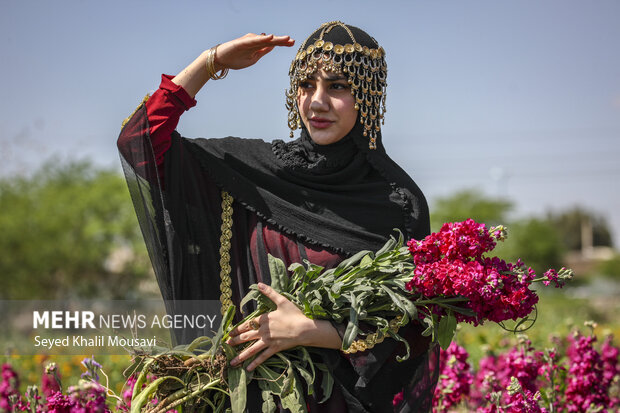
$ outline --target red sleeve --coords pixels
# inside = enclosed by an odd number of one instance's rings
[[[163,75],[159,89],[150,97],[146,103],[146,108],[149,125],[149,132],[157,166],[162,165],[165,152],[170,148],[171,142],[171,133],[176,127],[182,113],[196,105],[196,100],[191,97],[182,87],[172,82],[173,76],[167,75]]]

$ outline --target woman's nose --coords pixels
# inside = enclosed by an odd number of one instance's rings
[[[318,111],[323,112],[329,110],[329,103],[327,91],[322,85],[318,85],[313,94],[310,105],[310,109],[314,111]]]

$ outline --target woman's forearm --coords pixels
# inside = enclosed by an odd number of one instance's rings
[[[206,61],[208,50],[202,53],[191,63],[171,80],[172,82],[184,88],[191,97],[195,97],[198,92],[207,82],[213,73],[208,73],[206,63]],[[223,68],[215,60],[215,69],[218,71]]]
[[[305,331],[304,336],[306,337],[302,337],[303,345],[307,346],[327,348],[336,349],[340,349],[342,345],[342,340],[338,332],[328,320],[310,320],[311,328]]]

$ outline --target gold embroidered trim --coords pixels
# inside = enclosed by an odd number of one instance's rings
[[[220,243],[220,277],[221,281],[220,286],[220,292],[221,312],[223,316],[229,307],[234,304],[232,302],[231,278],[230,253],[232,233],[232,224],[233,206],[232,208],[233,197],[225,191],[221,190],[222,201],[221,205],[222,209],[222,219]]]
[[[369,335],[365,338],[354,341],[349,348],[345,350],[340,350],[346,354],[350,354],[358,352],[365,351],[372,348],[377,344],[383,342],[386,336],[379,332],[376,332]],[[398,332],[402,318],[401,316],[397,316],[389,322],[389,329],[394,333]]]
[[[135,114],[148,100],[150,98],[150,94],[147,94],[140,103],[137,107],[132,113],[132,114],[123,121],[122,124],[121,128],[123,128]]]

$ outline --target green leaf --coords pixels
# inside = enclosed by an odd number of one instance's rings
[[[232,360],[237,354],[237,352],[232,346],[225,342],[222,342],[221,345],[228,361]]]
[[[213,345],[210,351],[213,357],[215,356],[215,352],[219,347],[220,343],[221,343],[224,336],[229,330],[231,324],[235,313],[235,305],[230,305],[227,310],[223,317],[217,332],[212,341]]]
[[[294,368],[296,369],[305,381],[307,385],[308,389],[308,390],[307,394],[310,395],[314,394],[314,389],[313,385],[314,381],[314,374],[309,371],[303,367],[302,367],[300,363],[293,363]]]
[[[132,394],[132,403],[134,399],[135,400],[138,394],[141,390],[143,385],[146,381],[147,376],[150,369],[151,364],[153,364],[156,360],[156,358],[149,358],[144,364],[141,371],[136,380]]]
[[[323,399],[318,402],[322,403],[329,399],[331,396],[334,384],[334,379],[327,367],[321,364],[317,364],[317,366],[322,372],[322,377],[321,388],[324,395]]]
[[[403,337],[396,333],[388,329],[388,333],[390,337],[396,340],[401,342],[405,345],[406,351],[405,355],[403,356],[396,356],[396,360],[399,362],[406,360],[410,357],[410,346],[408,342]]]
[[[184,384],[181,380],[176,377],[172,376],[165,376],[157,379],[151,383],[144,389],[134,398],[132,398],[131,404],[131,408],[130,413],[140,413],[142,406],[144,406],[155,392],[156,392],[160,384],[164,381],[170,379],[176,380]]]
[[[371,266],[373,262],[373,258],[368,254],[363,257],[359,265],[360,267],[365,268]]]
[[[212,344],[212,341],[210,337],[203,336],[199,337],[198,337],[191,342],[187,347],[186,350],[190,352],[194,351],[196,349],[202,345],[206,343]]]
[[[266,362],[257,366],[257,376],[262,378],[265,380],[258,380],[259,386],[264,390],[268,390],[272,393],[277,395],[281,394],[282,385],[283,381],[283,376],[265,365],[267,364]]]
[[[271,287],[275,289],[276,291],[281,292],[289,290],[289,278],[283,261],[275,257],[268,253],[268,263],[271,276]]]
[[[307,409],[305,400],[304,396],[304,392],[292,368],[287,376],[291,378],[291,384],[293,389],[286,394],[283,391],[281,398],[282,406],[284,409],[288,409],[293,413],[306,413]]]
[[[340,281],[336,281],[331,287],[331,291],[337,294],[339,294],[343,285],[344,284]]]
[[[449,346],[455,333],[457,324],[456,318],[452,312],[448,310],[448,314],[443,316],[439,322],[438,329],[438,340],[440,345],[442,349],[446,350]]]
[[[313,318],[327,319],[329,315],[325,309],[321,306],[318,304],[316,304],[312,306],[312,310]]]
[[[243,309],[246,304],[251,301],[257,301],[258,299],[262,294],[257,288],[257,284],[254,284],[250,286],[250,291],[245,295],[240,304],[239,308]]]
[[[417,309],[414,303],[412,302],[406,297],[399,293],[393,291],[384,284],[382,284],[381,287],[390,297],[395,305],[405,314],[407,314],[410,319],[417,319]]]
[[[376,252],[375,256],[378,258],[385,253],[394,248],[394,247],[397,243],[396,238],[395,240],[393,236],[390,236],[390,238],[384,245],[381,249]],[[401,235],[402,237],[402,232],[401,234],[399,230],[398,231]]]
[[[282,383],[281,397],[285,397],[289,395],[293,390],[294,383],[295,377],[292,373],[291,375],[292,369],[288,370],[287,369],[287,373],[284,378],[283,385]]]
[[[350,293],[350,300],[351,304],[350,311],[349,321],[343,337],[342,348],[344,350],[348,349],[351,345],[358,334],[359,330],[358,323],[358,319],[357,300],[354,294]]]
[[[276,412],[276,408],[277,408],[274,398],[272,394],[269,390],[262,390],[262,393],[261,391],[263,401],[262,408],[262,413],[272,413]]]
[[[303,271],[304,274],[306,272],[304,267],[301,263],[295,262],[288,267],[288,271],[293,272],[293,273],[297,271]]]
[[[441,299],[433,300],[433,302],[440,306],[452,311],[455,312],[471,317],[475,317],[476,313],[471,309],[458,306],[450,304],[447,303],[448,300],[452,300],[449,298],[444,301],[444,299],[439,298]]]
[[[237,367],[229,367],[227,379],[229,384],[232,413],[244,413],[247,401],[247,372],[244,365]]]
[[[365,256],[369,253],[371,252],[369,251],[364,250],[359,252],[355,254],[351,257],[342,261],[337,267],[339,269],[345,269],[356,264]]]
[[[306,269],[302,264],[298,263],[294,263],[289,266],[288,270],[292,272],[290,279],[290,290],[293,291],[303,280],[306,274]]]
[[[426,337],[431,336],[434,341],[435,337],[435,329],[434,320],[430,317],[426,316],[423,320],[423,321],[427,326],[427,327],[421,334]]]

